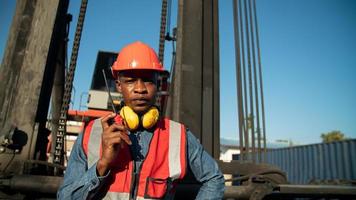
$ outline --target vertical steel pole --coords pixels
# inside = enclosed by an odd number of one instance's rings
[[[259,39],[259,35],[257,19],[256,0],[253,0],[254,18],[255,19],[254,22],[256,30],[256,42],[258,57],[259,78],[259,82],[261,101],[262,121],[263,139],[264,158],[266,161],[266,135],[265,118],[264,99],[263,87],[262,70],[261,57]]]
[[[241,37],[240,42],[241,40],[242,63],[243,85],[243,91],[244,111],[243,115],[244,117],[244,121],[243,119],[244,125],[244,145],[245,143],[244,149],[245,153],[249,151],[249,140],[248,119],[248,101],[247,96],[248,98],[247,89],[246,73],[247,73],[245,58],[245,44],[244,46],[245,40],[243,28],[243,22],[242,7],[243,3],[242,0],[238,0],[238,7],[239,13],[238,11],[239,24],[239,28]]]
[[[253,12],[251,4],[251,0],[248,0],[249,15],[251,39],[252,54],[252,58],[254,85],[255,108],[256,112],[256,123],[257,143],[257,147],[258,159],[260,163],[261,161],[261,143],[260,124],[259,104],[258,88],[257,71],[256,63],[255,48],[254,34],[255,35],[252,13]],[[255,135],[255,133],[252,134]]]
[[[240,42],[240,38],[238,26],[238,20],[237,15],[238,17],[237,4],[236,0],[232,0],[233,6],[233,16],[234,28],[235,48],[235,52],[236,72],[236,77],[237,91],[238,111],[239,134],[239,145],[240,153],[239,160],[243,160],[244,156],[243,146],[243,127],[244,129],[243,122],[243,98],[242,94],[241,65],[241,61]]]
[[[249,128],[251,129],[251,137],[252,155],[252,159],[255,163],[255,139],[254,132],[255,134],[254,119],[254,109],[253,100],[254,102],[253,95],[253,90],[252,71],[251,56],[250,45],[251,47],[250,40],[249,21],[248,19],[247,0],[245,0],[244,7],[245,22],[247,51],[248,69],[249,87],[249,91],[250,105],[249,103],[250,108],[250,112],[248,118],[248,119],[250,126]]]

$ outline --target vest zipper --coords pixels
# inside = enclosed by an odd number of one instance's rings
[[[137,161],[133,160],[133,169],[131,174],[131,178],[130,191],[129,200],[134,200],[134,192],[136,184],[136,162]]]
[[[136,200],[138,191],[139,188],[138,188],[140,177],[140,172],[142,168],[144,160],[142,162],[138,170],[136,170],[136,161],[134,160],[133,162],[134,168],[131,175],[131,179],[130,194],[130,200]]]
[[[138,187],[140,180],[139,182],[140,178],[140,174],[144,160],[143,160],[140,167],[139,168],[138,173],[135,174],[136,182],[135,186],[136,190],[134,192],[134,199],[138,198],[137,197],[138,189],[139,189]]]
[[[132,173],[131,181],[130,192],[130,200],[136,200],[139,187],[138,189],[138,187],[140,180],[140,174],[143,165],[150,150],[152,140],[154,136],[155,132],[155,130],[152,135],[152,137],[149,142],[148,147],[147,153],[143,160],[142,161],[140,166],[136,173],[135,174],[136,168],[136,162],[134,159],[134,169]]]

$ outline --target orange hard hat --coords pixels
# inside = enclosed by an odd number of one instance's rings
[[[118,55],[116,60],[112,66],[112,73],[115,79],[117,77],[117,73],[121,71],[128,70],[152,70],[157,71],[163,73],[168,73],[160,62],[154,50],[149,46],[139,41],[137,41],[126,46],[120,51]]]

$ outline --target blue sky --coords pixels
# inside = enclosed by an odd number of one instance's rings
[[[272,142],[278,139],[291,140],[295,143],[303,144],[320,142],[320,134],[333,130],[340,130],[350,137],[356,138],[356,109],[354,105],[356,101],[356,0],[256,0],[260,39],[264,85],[266,116],[267,139]],[[108,0],[96,1],[89,1],[79,54],[75,79],[76,97],[74,108],[78,109],[80,94],[88,90],[98,50],[119,51],[121,47],[136,40],[141,40],[149,44],[154,48],[158,49],[159,25],[161,1],[112,1]],[[232,0],[220,0],[219,6],[221,92],[220,98],[221,106],[221,136],[227,138],[238,138],[237,118],[235,66],[232,12]],[[8,30],[15,6],[15,1],[2,0],[0,4],[0,53],[1,59],[6,42]],[[71,1],[69,12],[73,14],[73,20],[71,27],[70,42],[73,42],[73,33],[76,24],[80,1]],[[171,44],[166,44],[166,50],[165,67],[170,68]],[[176,18],[175,12],[172,12],[172,28]]]

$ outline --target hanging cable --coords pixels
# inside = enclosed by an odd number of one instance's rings
[[[4,166],[3,172],[5,173],[7,169],[10,165],[14,159],[16,154],[15,150],[13,150],[12,156],[5,167]]]
[[[256,156],[258,156],[258,161],[262,162],[261,142],[263,141],[264,154],[266,150],[265,121],[264,112],[264,104],[262,84],[262,77],[259,42],[258,33],[256,11],[256,2],[251,0],[235,0],[233,3],[233,7],[235,47],[236,70],[237,86],[237,95],[240,139],[240,158],[254,161],[256,163]],[[262,136],[260,106],[262,107],[263,139]],[[256,139],[258,143],[256,144]]]
[[[166,31],[165,40],[170,41],[174,38],[170,36],[171,26],[170,28],[171,24],[171,12],[172,0],[168,0],[168,4],[167,7],[168,5],[167,14],[167,22]]]
[[[170,75],[169,80],[172,80],[173,73],[175,65],[176,54],[175,41],[174,39],[172,42],[172,56],[170,69],[169,73],[170,71]],[[173,37],[175,37],[175,33],[174,32]]]
[[[248,2],[250,25],[251,40],[252,56],[253,77],[254,79],[254,91],[256,116],[256,125],[257,141],[257,145],[258,159],[260,163],[261,161],[261,143],[260,124],[259,104],[258,88],[257,71],[256,63],[255,46],[254,36],[255,34],[252,13],[253,12],[251,4],[251,0],[248,1]],[[255,135],[255,132],[252,134]]]
[[[68,47],[69,37],[70,27],[70,23],[72,20],[72,15],[68,14],[65,16],[67,17],[66,22],[66,31],[64,45],[64,57],[65,63],[64,61],[65,65],[65,71],[67,71],[68,67]]]
[[[266,136],[265,119],[264,100],[263,85],[262,74],[261,57],[259,39],[259,35],[257,19],[256,8],[256,0],[253,0],[254,17],[254,21],[256,30],[256,42],[258,57],[259,78],[260,91],[261,101],[262,121],[263,137],[263,144],[264,156],[264,160],[266,160],[267,153],[266,150]]]
[[[249,147],[248,118],[248,103],[247,96],[248,98],[247,89],[247,82],[246,77],[247,69],[246,71],[245,52],[245,44],[244,46],[245,40],[244,41],[243,23],[242,8],[243,4],[242,0],[239,0],[238,3],[238,9],[239,27],[240,33],[241,39],[240,37],[241,44],[242,62],[242,66],[243,90],[243,94],[244,100],[243,98],[244,106],[244,111],[243,115],[244,119],[243,121],[244,133],[245,152],[247,152],[249,151]]]
[[[250,44],[250,40],[249,23],[248,16],[247,3],[246,1],[248,0],[245,0],[244,5],[245,22],[246,34],[247,53],[248,67],[249,88],[249,92],[250,102],[249,107],[250,105],[250,112],[247,120],[249,121],[250,127],[247,127],[251,129],[251,137],[252,155],[252,159],[254,163],[255,161],[255,142],[254,131],[255,133],[254,124],[254,116],[253,97],[253,90],[252,71],[251,59]]]
[[[242,99],[243,101],[242,92],[242,88],[241,83],[242,85],[241,74],[241,61],[240,42],[240,38],[238,26],[238,22],[237,15],[238,17],[237,5],[236,0],[233,0],[233,15],[235,43],[235,52],[236,72],[236,77],[237,91],[238,111],[239,134],[239,143],[240,155],[239,160],[243,160],[244,156],[243,143],[243,108],[242,103],[243,105]]]

